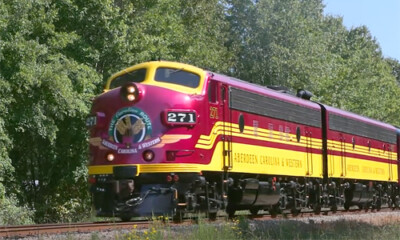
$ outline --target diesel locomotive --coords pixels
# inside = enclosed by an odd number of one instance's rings
[[[152,216],[163,215],[179,218],[186,214],[202,212],[213,220],[219,211],[226,211],[231,218],[237,210],[249,210],[253,215],[264,209],[274,216],[284,210],[296,214],[306,208],[318,213],[325,207],[335,211],[340,207],[346,209],[355,206],[364,209],[379,209],[383,206],[399,208],[399,156],[400,132],[394,126],[316,102],[310,101],[308,91],[301,91],[295,96],[282,91],[261,86],[182,63],[163,61],[151,61],[132,66],[113,75],[107,82],[104,92],[94,99],[90,115],[86,122],[90,135],[89,181],[95,210],[98,216],[118,217],[125,221],[137,216]]]

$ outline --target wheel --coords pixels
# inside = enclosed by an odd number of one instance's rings
[[[279,206],[278,204],[276,205],[270,206],[272,207],[268,210],[272,218],[278,217],[276,216],[279,214],[280,208],[279,210]]]
[[[375,207],[377,211],[380,211],[381,209],[381,204],[382,206],[381,199],[378,199],[376,203],[376,206]]]
[[[129,215],[121,215],[120,218],[122,222],[129,222],[131,220],[131,216]]]
[[[313,210],[315,214],[320,214],[321,210],[321,205],[317,204],[313,206]]]
[[[172,218],[173,222],[176,223],[181,223],[183,220],[183,215],[184,215],[182,211],[178,210],[177,210],[175,214]]]
[[[230,219],[234,218],[236,210],[234,207],[228,205],[226,209],[226,211],[228,215],[228,216]]]
[[[300,214],[301,210],[301,209],[296,208],[292,208],[291,210],[291,214],[294,216],[298,216]]]
[[[209,212],[208,215],[209,220],[211,221],[215,221],[217,217],[217,212]]]
[[[259,211],[259,208],[252,208],[251,207],[250,212],[252,215],[257,215]]]
[[[370,205],[370,203],[366,203],[364,206],[365,213],[366,212],[368,212],[370,208],[371,203]]]
[[[347,212],[348,211],[350,207],[350,203],[346,202],[344,204],[344,208]]]
[[[396,209],[398,209],[400,206],[400,199],[399,195],[396,195],[394,199],[394,206],[393,210]]]
[[[338,208],[337,205],[333,205],[332,207],[331,205],[331,211],[334,213],[336,213]]]

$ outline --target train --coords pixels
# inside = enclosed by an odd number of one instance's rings
[[[97,216],[121,218],[125,222],[134,217],[165,216],[178,219],[193,213],[202,213],[214,220],[219,212],[224,212],[230,217],[234,217],[237,211],[247,210],[254,215],[266,210],[273,216],[283,212],[289,212],[296,215],[305,210],[320,213],[323,208],[335,213],[339,208],[347,210],[353,208],[379,210],[383,207],[398,208],[400,203],[399,178],[399,164],[400,130],[392,125],[313,101],[308,90],[299,90],[296,95],[279,88],[262,86],[183,63],[167,61],[149,61],[129,67],[111,76],[107,82],[103,93],[94,98],[90,114],[86,120],[86,125],[90,134],[89,141],[88,181],[95,211]]]

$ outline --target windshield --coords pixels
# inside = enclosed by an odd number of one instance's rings
[[[192,88],[196,88],[199,86],[200,80],[200,76],[196,74],[189,72],[182,70],[184,69],[163,68],[158,68],[156,72],[155,79],[155,81],[162,82],[171,83],[188,87]]]
[[[145,79],[146,73],[146,69],[144,68],[142,69],[140,69],[132,71],[117,77],[111,81],[110,86],[109,88],[111,89],[119,87],[125,85],[126,83],[133,82],[143,82]]]

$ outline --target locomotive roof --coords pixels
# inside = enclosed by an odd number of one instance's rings
[[[287,93],[283,93],[273,89],[263,86],[231,77],[225,75],[212,72],[207,72],[212,75],[213,75],[213,79],[223,82],[227,84],[238,88],[247,90],[264,95],[267,95],[276,99],[289,102],[291,103],[308,107],[318,110],[320,110],[320,107],[318,103],[303,99]]]
[[[305,100],[295,96],[277,91],[264,86],[259,85],[232,77],[221,74],[209,71],[207,72],[214,77],[211,77],[216,80],[220,81],[232,86],[248,90],[253,92],[270,96],[283,101],[287,101],[299,105],[306,106],[311,108],[320,110],[320,104],[316,102]],[[378,127],[389,129],[395,131],[396,129],[395,127],[389,124],[347,111],[336,108],[323,104],[321,104],[325,107],[328,113],[330,113],[370,124],[375,125]]]
[[[330,106],[324,105],[328,113],[330,113],[341,116],[370,124],[375,125],[378,127],[389,129],[395,131],[396,129],[395,127],[389,124],[376,120],[360,115],[350,112],[336,108]]]
[[[236,87],[241,89],[246,90],[263,95],[267,95],[276,99],[311,108],[320,111],[319,103],[307,100],[285,93],[280,92],[264,86],[245,81],[232,77],[199,68],[192,65],[168,61],[154,61],[150,62],[147,62],[132,66],[117,73],[110,77],[107,83],[105,91],[108,91],[111,80],[132,70],[144,67],[149,67],[153,68],[162,66],[178,68],[184,69],[188,71],[194,72],[200,75],[203,80],[206,74],[212,76],[212,79],[225,83],[230,86]],[[396,128],[391,125],[376,120],[343,110],[329,106],[322,104],[327,110],[327,112],[359,121],[375,125],[386,129],[395,130]],[[200,94],[202,87],[202,83],[197,89],[189,89],[184,88],[185,91],[189,91],[191,93]],[[174,90],[177,86],[173,86]]]

